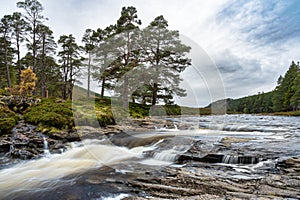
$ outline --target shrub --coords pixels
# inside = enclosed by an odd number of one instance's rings
[[[149,116],[149,112],[151,105],[147,105],[132,103],[129,104],[129,109],[130,115],[134,118],[143,118],[147,116]]]
[[[11,133],[12,128],[16,125],[19,119],[18,115],[17,115],[13,112],[9,110],[10,109],[3,107],[5,108],[0,108],[0,135],[7,134]]]
[[[24,117],[25,121],[32,124],[41,126],[46,127],[67,128],[71,128],[74,126],[73,115],[72,111],[71,104],[70,102],[59,102],[54,100],[56,99],[43,99],[41,102],[34,106],[28,109],[24,115]]]

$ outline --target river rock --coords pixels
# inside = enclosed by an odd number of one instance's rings
[[[11,141],[7,140],[6,138],[2,138],[0,142],[0,152],[8,152],[10,149],[11,143],[12,145]]]
[[[44,134],[48,136],[50,138],[54,140],[56,140],[64,142],[70,142],[81,141],[81,139],[77,133],[78,132],[72,131],[60,131],[56,132],[45,132]]]
[[[232,143],[242,143],[247,142],[251,140],[253,140],[253,138],[246,138],[230,137],[224,137],[223,139],[222,137],[221,143],[222,143],[227,147],[231,146]]]
[[[44,134],[36,130],[36,126],[31,125],[24,122],[24,120],[20,120],[16,126],[12,130],[11,134],[4,135],[0,137],[0,152],[12,158],[17,159],[32,159],[40,157],[45,153],[45,148],[51,152],[49,153],[60,153],[64,151],[69,142],[80,141],[81,139],[76,131],[72,131],[48,132]]]
[[[36,155],[29,151],[24,149],[16,149],[12,151],[11,150],[10,155],[14,158],[16,158],[24,160],[29,159],[31,159],[37,156],[38,155]]]
[[[29,97],[18,95],[12,95],[10,96],[6,96],[0,97],[0,101],[3,102],[4,105],[8,107],[12,110],[17,111],[15,112],[21,113],[25,110],[30,106],[34,104],[40,103],[41,99],[33,97]]]
[[[289,173],[298,173],[300,179],[300,157],[291,157],[293,158],[289,158],[285,160],[279,161],[277,166],[283,171]],[[299,186],[300,188],[300,184],[299,182]]]

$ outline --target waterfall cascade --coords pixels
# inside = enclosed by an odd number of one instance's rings
[[[222,159],[222,163],[229,164],[255,164],[259,162],[259,159],[257,157],[251,156],[236,156],[228,155],[224,155]]]
[[[44,136],[42,136],[43,140],[43,147],[44,153],[45,155],[49,155],[50,154],[48,142],[46,137]]]

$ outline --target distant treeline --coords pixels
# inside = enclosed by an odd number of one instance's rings
[[[280,76],[278,79],[276,88],[273,91],[265,93],[263,92],[256,95],[250,96],[245,97],[237,99],[227,99],[227,108],[229,112],[254,113],[268,113],[286,111],[293,111],[300,110],[300,71],[299,62],[295,63],[293,60],[288,70],[284,76]]]

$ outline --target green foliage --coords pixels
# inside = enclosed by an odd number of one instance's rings
[[[294,93],[291,97],[290,101],[291,105],[292,106],[294,110],[300,109],[300,74],[299,72],[297,76],[294,80],[291,87],[294,92]]]
[[[9,91],[5,89],[1,89],[0,87],[0,95],[8,96],[9,95]]]
[[[14,83],[15,77],[15,72],[13,66],[11,65],[13,60],[13,50],[11,42],[6,38],[2,37],[1,33],[0,35],[0,78],[0,88],[10,87],[8,82],[10,81],[11,84]],[[8,78],[7,73],[9,73],[9,81]]]
[[[181,115],[181,110],[180,106],[176,105],[165,105],[164,107],[166,111],[166,114],[169,115]]]
[[[234,99],[227,99],[228,110],[229,112],[256,113],[265,113],[272,112],[273,105],[272,100],[274,94],[273,92],[270,92],[266,93],[261,93],[257,95],[254,95],[233,100]]]
[[[149,110],[151,106],[149,105],[145,105],[134,103],[130,103],[129,105],[129,109],[130,115],[134,118],[143,118],[147,116],[149,116]]]
[[[80,54],[81,50],[82,50],[80,46],[76,43],[75,38],[72,34],[68,34],[70,35],[63,35],[59,37],[58,43],[61,46],[62,50],[58,54],[60,58],[59,62],[61,63],[62,71],[64,72],[63,75],[63,99],[68,99],[66,98],[72,99],[72,93],[75,81],[76,74],[78,74],[80,69],[79,69],[82,64],[83,63],[81,63],[83,59]]]
[[[142,57],[138,60],[147,60],[142,63],[145,67],[138,77],[146,77],[142,79],[145,81],[140,90],[135,93],[136,98],[142,98],[142,101],[149,97],[149,92],[151,95],[151,101],[152,105],[159,103],[158,99],[162,99],[166,104],[170,104],[174,94],[181,97],[186,96],[185,90],[180,87],[181,80],[180,76],[180,72],[183,72],[187,67],[191,65],[191,61],[187,56],[187,54],[191,48],[181,43],[178,31],[169,30],[167,19],[166,21],[162,15],[155,18],[140,34],[142,39],[140,39],[139,44],[143,50],[139,52],[138,57]],[[136,78],[135,82],[143,83],[144,82]]]
[[[10,109],[3,107],[5,108],[0,108],[0,135],[7,134],[11,133],[12,128],[16,125],[19,119],[18,115],[17,115],[13,112],[9,110]]]
[[[300,105],[298,101],[300,97],[300,93],[299,90],[300,86],[300,82],[298,77],[300,73],[300,71],[299,62],[297,65],[293,60],[288,70],[283,77],[280,76],[278,80],[278,84],[274,91],[273,100],[274,108],[273,106],[273,111],[277,112],[280,111],[288,111],[300,109]]]
[[[111,112],[107,113],[97,112],[96,110],[96,114],[97,120],[98,122],[101,127],[104,127],[108,125],[113,125],[115,124],[115,120],[112,113]]]
[[[78,99],[75,106],[73,106],[76,126],[87,126],[98,127],[99,125],[102,127],[115,124],[115,121],[112,112],[111,113],[110,99],[102,99],[96,98],[95,101],[92,99],[81,98],[83,99]],[[92,102],[89,101],[94,101]]]
[[[73,114],[70,101],[66,102],[59,102],[54,99],[44,99],[38,104],[28,109],[24,115],[24,117],[25,121],[32,124],[41,126],[46,127],[67,128],[72,128],[74,125],[73,118]]]
[[[275,112],[274,115],[285,116],[295,116],[296,118],[296,116],[299,117],[300,117],[300,111],[292,111],[288,112]]]

